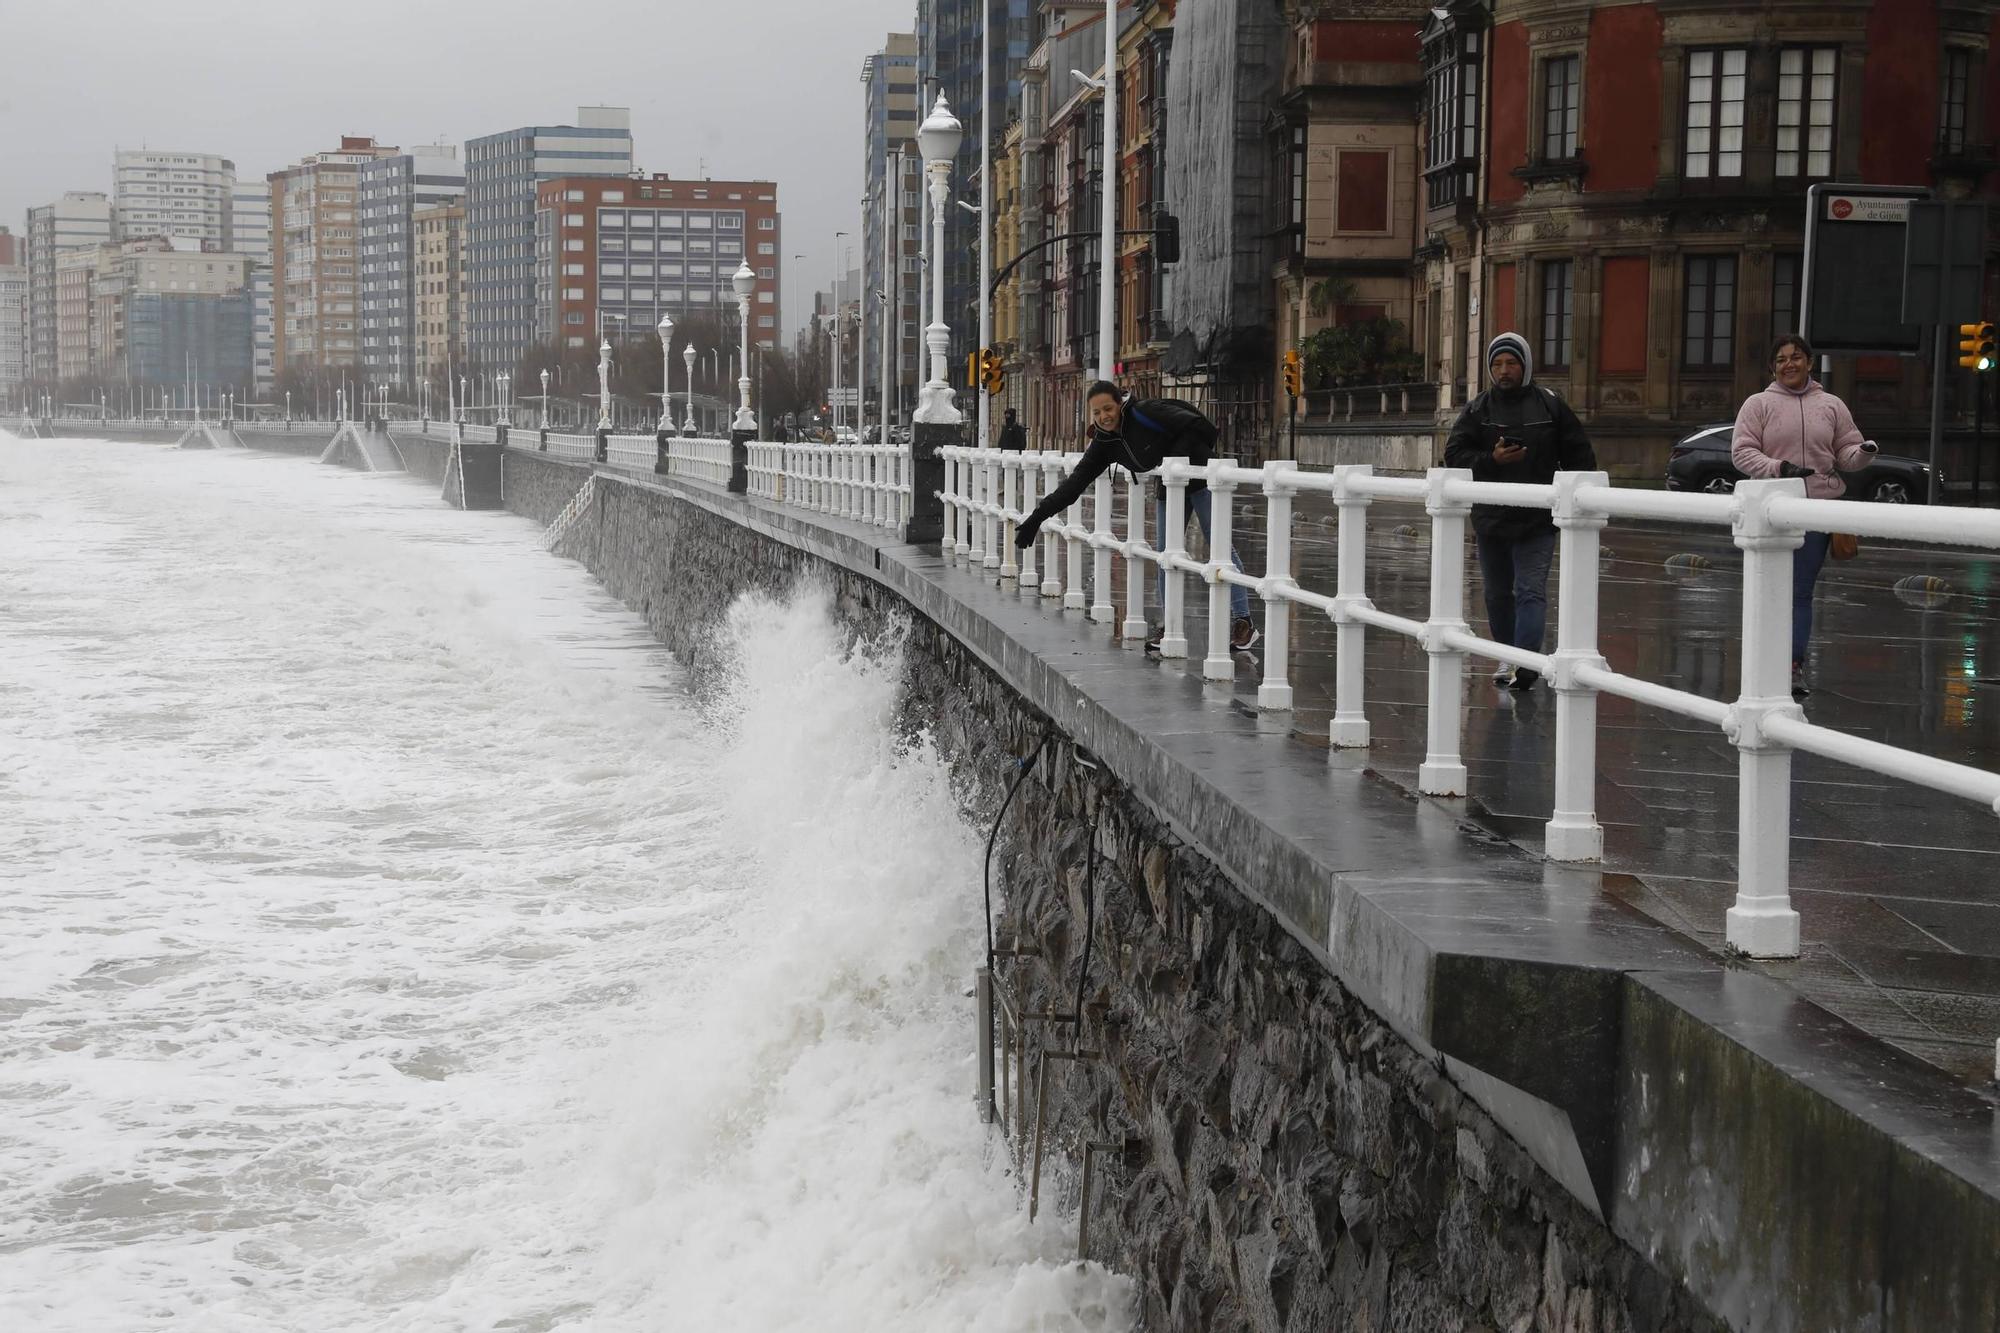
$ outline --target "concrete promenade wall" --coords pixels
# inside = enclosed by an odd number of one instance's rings
[[[1046,1203],[1079,1204],[1084,1150],[1094,1160],[1087,1253],[1137,1276],[1148,1330],[1673,1330],[1994,1329],[2000,1320],[2000,1140],[1991,1103],[1856,1035],[1776,982],[1723,964],[1606,895],[1596,873],[1546,867],[1375,776],[1243,714],[1184,674],[1164,674],[1069,616],[867,530],[686,483],[600,468],[588,511],[557,551],[580,560],[702,678],[717,669],[712,627],[737,595],[824,578],[857,631],[905,637],[907,726],[927,728],[954,766],[975,819],[991,819],[1019,755],[1043,753],[1003,824],[995,874],[1004,984],[1022,1011],[1069,1015],[1082,986],[1081,1031],[1053,1022],[1032,1029],[1024,1078],[1048,1080]],[[510,448],[503,456],[506,506],[547,523],[591,476],[591,467]],[[1033,1100],[1009,1102],[1011,1145],[1026,1176]]]

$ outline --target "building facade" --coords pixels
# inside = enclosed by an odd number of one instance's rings
[[[758,279],[751,306],[751,343],[777,346],[783,249],[776,185],[768,181],[679,180],[665,175],[623,177],[561,176],[540,184],[536,217],[538,282],[549,317],[536,339],[570,349],[595,347],[602,336],[642,336],[655,330],[663,313],[678,322],[707,313],[734,330],[738,307],[732,276],[746,261]]]
[[[28,352],[28,271],[26,265],[16,262],[0,262],[0,409],[13,410],[25,407]]]
[[[69,192],[49,205],[29,209],[27,219],[29,290],[28,374],[33,383],[52,388],[59,377],[57,263],[60,255],[77,249],[93,250],[113,238],[111,202],[102,192]]]
[[[253,386],[260,399],[269,391],[274,379],[273,295],[271,265],[271,192],[267,182],[238,182],[232,197],[231,250],[251,259],[250,281],[253,329]]]
[[[862,246],[867,315],[866,358],[874,384],[865,387],[864,402],[879,395],[885,354],[894,360],[889,371],[899,403],[893,414],[904,417],[914,406],[916,385],[921,382],[918,329],[925,319],[917,307],[921,254],[920,244],[922,171],[913,136],[920,121],[917,39],[914,34],[888,34],[882,49],[864,61],[861,78],[864,86],[864,173],[866,181]]]
[[[462,203],[431,206],[414,212],[412,220],[414,253],[415,319],[415,373],[419,383],[439,386],[448,382],[456,369],[466,364],[466,279],[464,238],[465,210]]]
[[[619,107],[579,107],[575,126],[523,127],[470,140],[466,143],[465,190],[470,365],[477,371],[511,371],[546,322],[546,309],[537,310],[537,215],[540,185],[558,178],[628,177],[634,168],[629,109]]]
[[[1818,181],[1921,185],[1946,195],[1994,194],[2000,75],[1991,39],[2000,4],[1974,3],[1769,5],[1636,3],[1578,8],[1548,0],[1516,0],[1492,8],[1462,2],[1439,7],[1422,34],[1425,80],[1422,301],[1437,313],[1421,334],[1452,404],[1479,390],[1483,342],[1506,328],[1528,335],[1539,381],[1565,395],[1589,424],[1601,461],[1617,475],[1659,477],[1672,442],[1696,427],[1730,419],[1740,401],[1767,382],[1770,341],[1800,323],[1806,189]],[[1836,357],[1830,377],[1869,434],[1920,457],[1929,378],[1921,358]],[[1956,370],[1946,385],[1954,399],[1967,387]]]
[[[236,171],[233,161],[216,155],[144,149],[115,151],[113,169],[113,210],[116,238],[125,239],[158,236],[189,239],[219,251],[231,251],[235,244],[233,229]]]
[[[272,224],[273,358],[275,372],[317,372],[358,365],[360,350],[359,225],[359,175],[362,165],[399,152],[368,137],[342,136],[338,149],[311,155],[288,169],[269,174]]]
[[[454,145],[434,145],[363,164],[358,177],[361,212],[362,368],[370,383],[391,383],[403,391],[416,381],[416,274],[414,256],[414,214],[420,210],[459,203],[464,196],[465,176]]]

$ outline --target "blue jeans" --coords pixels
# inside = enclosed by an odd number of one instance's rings
[[[1208,538],[1212,531],[1212,492],[1205,488],[1187,497],[1187,507],[1199,522],[1204,538]],[[1247,619],[1250,615],[1249,589],[1239,584],[1230,584],[1231,619]],[[1160,550],[1165,548],[1168,522],[1165,497],[1163,493],[1156,503],[1156,529],[1159,534]],[[1159,598],[1164,608],[1167,571],[1162,569],[1159,575]],[[1232,565],[1240,572],[1245,568],[1233,545],[1229,553]]]
[[[1827,558],[1831,534],[1823,532],[1806,532],[1802,546],[1794,553],[1793,575],[1792,662],[1796,665],[1804,662],[1811,632],[1813,616],[1813,598],[1816,581]]]
[[[1546,626],[1548,576],[1559,536],[1553,529],[1524,538],[1476,536],[1476,547],[1482,573],[1484,600],[1492,639],[1499,643],[1539,653],[1543,651]]]

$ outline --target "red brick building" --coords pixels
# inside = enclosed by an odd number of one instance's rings
[[[1432,12],[1421,33],[1423,153],[1413,327],[1440,386],[1440,422],[1480,386],[1483,343],[1505,328],[1525,333],[1536,353],[1538,378],[1565,394],[1589,423],[1607,467],[1635,477],[1658,477],[1670,442],[1696,426],[1729,418],[1743,398],[1767,382],[1770,338],[1798,325],[1806,187],[1824,181],[1919,185],[1950,195],[1997,193],[1993,146],[2000,141],[2000,5],[1991,0],[1821,0],[1814,4],[1654,2],[1579,5],[1561,0],[1452,0]],[[1871,435],[1921,455],[1929,377],[1920,358],[1838,358],[1831,378]]]
[[[768,181],[679,180],[663,175],[626,177],[565,177],[541,182],[537,192],[537,337],[568,348],[595,347],[602,329],[621,325],[635,337],[654,331],[663,312],[679,322],[696,313],[711,312],[733,329],[739,308],[731,279],[744,261],[758,277],[750,312],[752,343],[774,345],[778,342],[783,250],[776,184]]]

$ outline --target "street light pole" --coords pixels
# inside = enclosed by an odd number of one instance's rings
[[[865,271],[866,267],[866,224],[869,199],[864,195],[862,199],[862,226],[857,234],[859,255],[857,266],[860,277],[856,290],[857,332],[857,369],[855,385],[857,404],[855,419],[856,443],[865,443],[866,420],[865,413],[866,389],[868,385],[866,373],[866,342],[869,302]]]
[[[834,273],[830,297],[832,341],[831,346],[831,369],[832,391],[831,411],[834,436],[837,443],[841,421],[841,378],[842,362],[841,327],[842,319],[839,286],[843,270],[840,241],[849,233],[837,230],[834,234]]]
[[[673,428],[673,416],[671,408],[671,360],[670,346],[674,326],[670,314],[663,313],[657,327],[662,352],[663,370],[662,408],[657,428],[661,433],[670,432]]]
[[[744,259],[731,279],[738,298],[740,314],[740,337],[741,359],[738,382],[740,406],[732,428],[735,432],[758,432],[758,424],[750,403],[749,328],[751,301],[756,285],[756,276]]]
[[[542,403],[540,427],[545,432],[550,426],[549,402],[549,387],[550,375],[548,369],[544,368],[540,372],[539,376],[542,392],[541,397]]]
[[[607,339],[601,336],[598,367],[600,386],[600,413],[597,428],[608,431],[611,427],[610,402],[608,383],[611,355],[611,347]]]
[[[686,404],[683,425],[683,435],[690,437],[697,435],[697,427],[693,405],[694,389],[694,366],[697,354],[691,341],[684,344],[682,356],[687,383]]]
[[[1118,129],[1117,100],[1117,0],[1105,0],[1103,89],[1104,127],[1100,169],[1102,189],[1101,244],[1099,286],[1097,379],[1112,379],[1115,349],[1115,292]]]
[[[991,30],[992,7],[990,3],[983,6],[981,26],[981,104],[976,121],[980,138],[980,165],[978,321],[978,345],[982,361],[991,342],[991,310],[990,306],[992,206],[990,147],[992,126],[989,118],[992,107],[991,74],[992,69]],[[990,448],[989,422],[990,400],[982,379],[973,386],[977,409],[976,448]]]
[[[941,91],[933,108],[918,132],[929,182],[932,227],[932,254],[941,259],[944,251],[945,210],[950,200],[950,174],[952,161],[962,138],[962,127],[951,112],[945,96]],[[954,403],[946,367],[950,336],[944,317],[943,284],[934,273],[930,281],[932,321],[925,332],[931,360],[931,377],[924,387],[924,400],[917,413],[918,422],[935,425],[960,425],[964,419]]]

